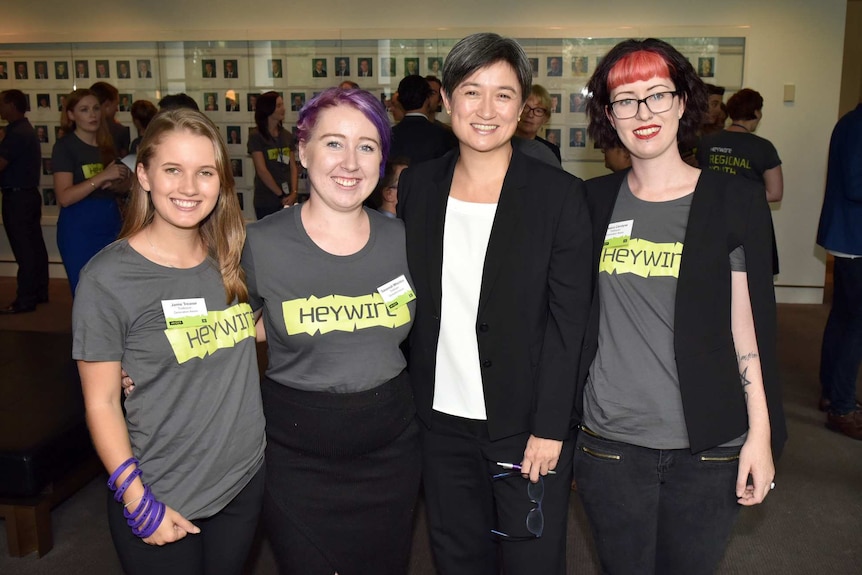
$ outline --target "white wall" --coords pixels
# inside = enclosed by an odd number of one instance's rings
[[[838,115],[847,0],[725,0],[719,2],[700,0],[668,0],[648,3],[641,0],[606,0],[598,2],[563,0],[536,0],[527,4],[513,0],[476,0],[459,3],[421,2],[394,4],[380,0],[288,3],[264,0],[245,5],[204,0],[157,0],[141,1],[89,0],[83,4],[62,0],[6,0],[0,22],[0,42],[73,42],[151,40],[350,38],[372,37],[457,38],[472,31],[489,30],[521,37],[618,37],[747,36],[744,85],[759,90],[765,98],[764,118],[758,133],[775,144],[783,161],[786,197],[774,215],[783,273],[776,280],[780,300],[819,302],[824,281],[824,257],[814,244],[824,181],[829,135]],[[796,85],[796,102],[782,103],[784,84]],[[588,177],[604,170],[590,163],[579,176]]]

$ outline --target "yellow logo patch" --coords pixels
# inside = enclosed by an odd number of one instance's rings
[[[206,355],[214,353],[219,349],[234,347],[239,342],[248,338],[254,338],[256,334],[252,309],[248,303],[241,303],[222,311],[210,311],[207,315],[207,324],[177,329],[168,329],[164,331],[174,352],[177,361],[181,364],[193,358],[203,359]]]
[[[317,333],[324,334],[334,331],[350,332],[373,327],[384,327],[392,329],[405,325],[411,320],[408,306],[402,306],[394,310],[389,310],[379,293],[354,297],[335,295],[318,298],[314,296],[282,302],[282,311],[288,335],[306,333],[312,336]]]

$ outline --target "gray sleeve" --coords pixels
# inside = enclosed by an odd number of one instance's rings
[[[128,326],[128,316],[112,290],[97,280],[92,274],[85,271],[81,275],[74,299],[72,319],[73,339],[72,357],[76,360],[95,361],[121,361],[123,357]]]
[[[251,225],[247,230],[247,235],[241,258],[241,264],[245,273],[247,286],[249,295],[249,304],[254,312],[256,312],[263,307],[263,302],[258,291],[253,252],[251,245],[254,241],[255,231]]]

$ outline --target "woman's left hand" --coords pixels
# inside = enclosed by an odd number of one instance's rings
[[[752,506],[761,503],[769,493],[772,487],[775,476],[775,469],[769,437],[763,438],[750,433],[740,452],[736,491],[739,505]],[[749,474],[752,479],[752,485],[747,485]]]
[[[563,442],[558,440],[540,438],[530,434],[525,450],[523,459],[521,463],[521,471],[524,476],[529,476],[530,481],[534,483],[538,481],[540,475],[544,476],[551,470],[556,468],[562,448]]]

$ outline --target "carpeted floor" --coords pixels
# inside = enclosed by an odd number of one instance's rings
[[[779,311],[779,347],[787,416],[791,437],[777,471],[776,488],[763,506],[743,510],[719,574],[862,574],[862,444],[824,429],[824,416],[816,408],[819,392],[817,382],[820,342],[828,308],[824,306],[781,305]],[[106,525],[103,480],[97,479],[53,511],[55,548],[40,560],[34,555],[17,559],[9,558],[4,537],[0,537],[0,573],[8,575],[95,575],[120,573]],[[51,302],[32,314],[0,318],[0,330],[69,331],[71,299],[64,281],[52,280]],[[599,573],[587,526],[579,500],[571,498],[568,555],[569,573],[583,575]],[[434,573],[424,526],[424,513],[420,504],[414,538],[414,549],[409,575],[430,575]],[[267,575],[277,573],[267,543],[261,538],[249,561],[248,575]],[[14,280],[0,277],[0,305],[5,305],[13,296]],[[0,530],[6,525],[0,519]]]

